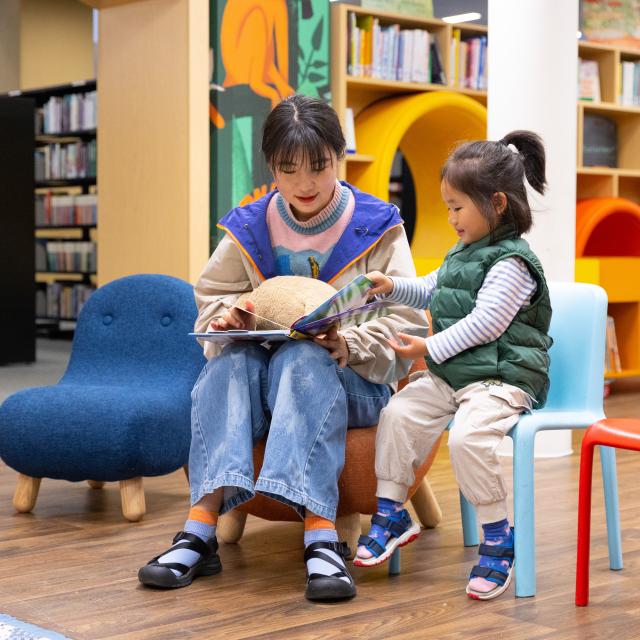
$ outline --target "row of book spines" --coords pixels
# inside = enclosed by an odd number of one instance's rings
[[[36,238],[36,271],[96,273],[96,243],[88,241],[61,241]]]
[[[52,97],[40,108],[36,110],[35,134],[56,134],[95,129],[97,120],[97,91],[92,91],[87,93],[74,93],[59,97]]]
[[[607,316],[606,333],[605,366],[605,370],[612,373],[618,373],[622,371],[622,369],[618,347],[615,326],[615,322],[613,316]]]
[[[97,145],[95,139],[87,142],[82,141],[67,143],[53,143],[38,147],[35,151],[35,177],[36,181],[63,179],[71,179],[89,177],[95,177],[97,170]]]
[[[55,195],[50,191],[43,194],[36,194],[35,222],[36,226],[92,225],[97,224],[97,194],[59,195]]]
[[[619,68],[621,93],[620,98],[620,104],[627,106],[640,106],[640,62],[622,61]]]
[[[481,90],[487,90],[487,54],[488,40],[485,35],[466,39],[462,39],[461,30],[456,28],[452,32],[452,37],[450,45],[450,60],[451,67],[449,77],[450,86]]]
[[[37,317],[56,318],[74,320],[78,317],[83,306],[95,290],[94,286],[81,283],[73,284],[53,282],[41,287],[36,290],[36,313]]]
[[[353,13],[349,13],[349,27],[347,73],[355,77],[364,77],[411,82],[446,84],[446,77],[444,65],[437,41],[433,35],[422,29],[401,29],[399,24],[380,25],[378,18],[371,16],[357,16]]]

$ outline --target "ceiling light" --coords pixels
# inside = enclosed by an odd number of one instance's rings
[[[449,23],[460,23],[472,21],[480,19],[483,16],[477,12],[470,12],[444,17],[442,19],[443,21]]]

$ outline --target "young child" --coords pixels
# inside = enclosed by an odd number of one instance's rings
[[[259,493],[291,506],[304,521],[305,558],[307,575],[306,597],[312,600],[338,600],[353,597],[356,592],[335,527],[339,477],[344,464],[346,428],[374,425],[391,395],[390,386],[407,373],[410,364],[397,358],[387,339],[404,326],[413,334],[427,336],[425,314],[398,304],[391,315],[340,331],[333,327],[324,338],[286,342],[270,349],[253,342],[236,342],[220,350],[209,341],[203,346],[208,360],[192,391],[192,438],[189,465],[192,506],[184,526],[169,548],[139,570],[139,579],[144,585],[168,588],[188,586],[196,576],[216,574],[221,569],[216,532],[218,517]],[[339,288],[372,268],[397,276],[415,276],[410,250],[397,208],[337,180],[338,162],[344,154],[345,142],[335,110],[319,99],[294,94],[273,109],[263,127],[262,151],[274,175],[277,189],[253,203],[231,210],[218,225],[227,233],[214,252],[195,287],[198,315],[194,331],[254,327],[250,315],[233,306],[240,294],[255,288],[264,280],[279,275],[295,275],[321,279]],[[252,454],[254,443],[266,437],[264,463],[255,481]],[[266,534],[260,545],[269,552],[270,539]]]
[[[541,139],[530,131],[514,131],[499,141],[480,141],[464,144],[455,150],[442,169],[441,192],[448,209],[448,219],[460,240],[448,253],[441,268],[422,278],[406,279],[374,272],[367,275],[375,284],[370,293],[386,295],[386,299],[431,311],[434,335],[425,339],[401,333],[390,344],[401,358],[426,357],[429,369],[394,396],[381,414],[376,441],[376,463],[378,507],[368,536],[361,536],[354,565],[370,567],[386,560],[395,548],[411,542],[420,532],[402,505],[414,480],[414,469],[421,464],[444,429],[456,417],[449,435],[450,456],[457,481],[467,500],[475,505],[484,531],[484,542],[479,548],[480,562],[472,568],[466,591],[471,598],[484,600],[498,597],[509,586],[513,564],[514,533],[507,520],[506,488],[496,451],[501,440],[517,422],[521,413],[544,406],[548,388],[550,301],[542,266],[521,235],[531,229],[532,219],[525,188],[525,177],[534,189],[542,194],[545,187],[545,154]]]

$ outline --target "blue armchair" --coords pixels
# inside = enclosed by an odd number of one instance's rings
[[[23,390],[9,397],[0,408],[0,456],[6,464],[20,473],[13,503],[18,512],[30,512],[35,504],[42,477],[72,481],[88,480],[92,487],[100,487],[106,481],[119,481],[124,517],[135,522],[145,514],[145,504],[142,477],[167,474],[187,464],[190,444],[190,392],[205,362],[200,346],[189,335],[197,313],[192,287],[184,281],[164,275],[136,275],[122,278],[99,288],[88,301],[80,314],[67,371],[56,385]]]

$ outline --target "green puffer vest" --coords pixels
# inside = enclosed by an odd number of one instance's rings
[[[437,284],[429,306],[432,317],[434,334],[446,329],[469,314],[475,306],[477,294],[489,269],[500,260],[515,256],[523,259],[538,284],[530,304],[521,308],[505,332],[494,341],[471,348],[438,365],[427,355],[428,369],[458,390],[471,383],[489,379],[498,379],[524,390],[537,401],[536,409],[545,405],[549,384],[549,360],[548,351],[553,341],[548,335],[551,313],[549,294],[541,264],[525,240],[516,236],[512,227],[504,225],[495,230],[493,234],[469,245],[458,243],[447,255],[438,273]]]

